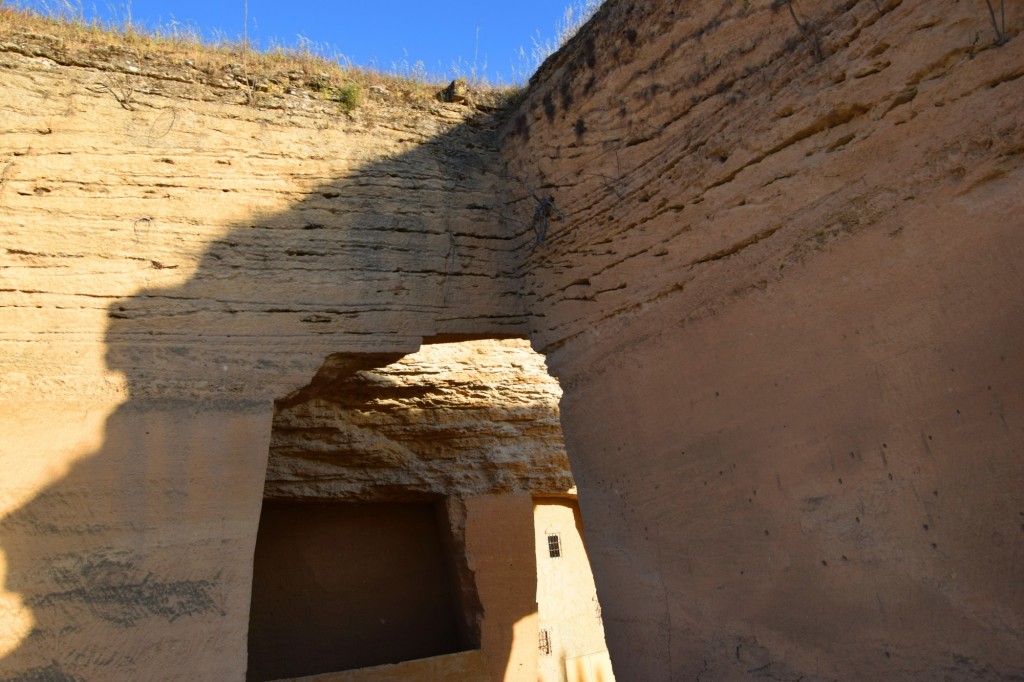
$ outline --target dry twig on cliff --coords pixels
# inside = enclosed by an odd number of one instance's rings
[[[991,0],[985,0],[989,11],[990,17],[996,36],[995,46],[1003,46],[1007,41],[1005,26],[1005,0],[1000,0],[1000,21],[997,22],[996,14],[993,6]]]
[[[14,165],[14,162],[8,162],[3,168],[0,172],[0,197],[2,197],[5,188],[5,184],[7,180],[7,175],[10,170]]]
[[[802,22],[798,17],[793,6],[792,0],[774,0],[772,4],[772,9],[776,10],[782,5],[786,5],[789,11],[791,17],[801,34],[810,44],[815,55],[816,61],[821,62],[824,58],[819,39],[813,28],[813,24],[809,22]]]
[[[135,91],[134,85],[127,76],[113,81],[114,87],[104,82],[96,83],[96,91],[105,90],[114,96],[115,100],[125,109],[129,111],[136,111],[133,102]]]

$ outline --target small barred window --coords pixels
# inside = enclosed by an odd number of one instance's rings
[[[550,630],[546,629],[541,629],[539,632],[539,650],[542,655],[551,655],[552,651]]]
[[[557,534],[548,534],[547,536],[549,555],[552,558],[557,558],[561,556],[561,551],[560,536]]]

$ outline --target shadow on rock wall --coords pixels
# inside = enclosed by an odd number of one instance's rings
[[[171,289],[143,289],[108,306],[107,366],[126,375],[129,398],[107,418],[104,445],[0,522],[0,536],[7,563],[6,591],[18,594],[35,621],[30,633],[0,663],[1,680],[242,679],[245,671],[250,580],[274,401],[307,382],[329,353],[403,353],[415,350],[422,337],[442,332],[484,335],[519,332],[518,287],[500,258],[507,250],[491,172],[490,122],[461,125],[402,154],[364,167],[317,189],[287,211],[237,225],[209,246],[192,278]],[[150,258],[143,243],[138,257]],[[145,224],[152,234],[161,226]]]

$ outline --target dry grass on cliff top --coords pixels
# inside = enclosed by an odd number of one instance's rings
[[[0,50],[31,52],[33,56],[59,56],[62,63],[82,64],[135,74],[141,70],[130,62],[147,65],[142,73],[187,69],[197,82],[242,90],[249,104],[259,106],[270,103],[276,96],[298,94],[335,102],[343,112],[357,109],[369,92],[392,103],[417,106],[435,102],[443,84],[423,77],[419,73],[395,74],[343,64],[317,53],[314,45],[301,45],[297,48],[278,47],[263,51],[254,49],[243,41],[203,41],[195,30],[177,24],[151,31],[143,31],[130,24],[115,26],[83,21],[73,16],[56,14],[51,16],[8,5],[0,0]],[[518,96],[519,88],[478,83],[466,84],[466,103],[484,110],[500,109]],[[47,51],[39,52],[39,44],[46,44]]]

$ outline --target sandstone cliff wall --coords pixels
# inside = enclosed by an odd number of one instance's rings
[[[286,400],[279,401],[273,424],[265,488],[266,498],[290,500],[399,501],[414,499],[464,498],[476,495],[555,495],[568,493],[573,486],[558,416],[559,385],[546,371],[543,357],[531,350],[527,340],[511,339],[424,344],[419,351],[391,363],[381,359],[379,366],[347,373],[359,356],[331,356],[308,387]]]
[[[94,381],[106,369],[133,374],[133,397],[255,395],[282,395],[262,385],[266,377],[288,376],[295,388],[306,382],[329,352],[415,351],[422,337],[443,333],[520,333],[523,313],[514,294],[519,290],[506,256],[495,196],[493,123],[469,106],[434,103],[411,106],[381,88],[367,92],[367,103],[350,115],[307,89],[315,74],[275,73],[280,93],[247,107],[249,93],[233,70],[214,74],[135,49],[69,46],[54,38],[8,30],[3,45],[2,213],[4,229],[4,361],[13,371],[3,390],[13,395],[31,386],[52,394],[68,388],[68,379],[52,387],[51,363],[61,363],[67,376],[83,375],[75,391],[126,393],[116,380]],[[37,358],[35,341],[44,334],[54,342]],[[172,363],[178,369],[173,380],[164,371]],[[508,310],[496,310],[494,300],[505,300]]]
[[[330,354],[398,358],[433,334],[528,335],[562,382],[562,416],[616,676],[627,679],[1013,679],[1024,674],[1024,593],[1020,576],[1024,431],[1021,203],[1024,88],[1020,6],[1008,4],[1006,44],[998,46],[983,2],[842,2],[688,4],[656,0],[612,0],[570,46],[544,66],[505,128],[459,105],[400,104],[381,91],[350,117],[303,91],[305,74],[280,75],[281,91],[253,104],[235,69],[211,73],[139,51],[80,49],[52,37],[4,31],[0,46],[0,471],[0,679],[241,679],[252,559],[275,401],[308,383]]]
[[[516,206],[534,341],[563,385],[562,420],[577,483],[615,672],[619,679],[1015,679],[1024,673],[1024,594],[1019,572],[1024,525],[1024,391],[1024,268],[1024,126],[1024,41],[998,46],[984,2],[816,2],[770,3],[678,3],[640,0],[609,3],[581,35],[542,70],[502,137],[509,200]],[[1007,26],[1024,26],[1020,8],[1007,3]]]
[[[308,383],[330,353],[402,354],[416,350],[423,337],[446,333],[497,335],[521,332],[524,316],[496,210],[494,122],[472,107],[406,99],[398,90],[366,89],[364,105],[349,115],[313,91],[318,73],[264,73],[253,86],[240,63],[216,69],[136,47],[104,47],[26,31],[0,24],[0,471],[0,679],[239,679],[244,676],[252,559],[268,453],[275,400]]]

